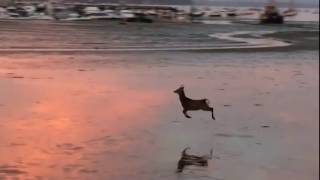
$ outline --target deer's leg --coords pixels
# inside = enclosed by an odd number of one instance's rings
[[[184,161],[183,160],[179,160],[177,170],[178,173],[181,173],[183,170],[185,166]]]
[[[215,120],[214,111],[214,110],[211,106],[210,110],[212,114],[212,119]]]
[[[205,160],[202,162],[202,166],[206,166],[204,167],[208,166],[208,162],[209,161]]]
[[[187,114],[187,110],[185,108],[183,111],[183,115],[184,113],[185,117],[190,118],[192,117]]]
[[[206,111],[210,111],[212,115],[212,119],[215,120],[214,111],[215,110],[211,107],[207,106],[202,109],[202,110]]]

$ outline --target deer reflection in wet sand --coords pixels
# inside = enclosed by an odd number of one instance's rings
[[[180,160],[178,161],[177,170],[178,173],[182,172],[186,166],[192,166],[190,165],[196,166],[200,166],[204,167],[208,166],[208,160],[211,160],[212,158],[213,150],[212,148],[209,155],[207,155],[199,156],[187,154],[187,150],[191,148],[187,147],[182,151]]]
[[[194,111],[198,110],[209,111],[212,113],[212,119],[215,120],[214,111],[214,109],[213,108],[209,106],[209,102],[208,99],[206,99],[194,100],[187,97],[186,96],[184,90],[184,86],[182,86],[180,87],[173,92],[176,93],[180,96],[179,97],[180,101],[183,108],[183,113],[187,118],[191,118],[192,117],[187,114],[188,111]]]

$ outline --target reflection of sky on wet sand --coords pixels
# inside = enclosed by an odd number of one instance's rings
[[[114,151],[121,154],[121,148],[126,149],[130,142],[135,140],[136,135],[130,133],[139,132],[146,128],[154,121],[152,117],[158,115],[152,106],[158,106],[166,103],[166,99],[161,92],[155,90],[141,89],[132,90],[127,85],[131,78],[114,75],[111,68],[107,72],[96,72],[93,77],[84,75],[80,76],[68,76],[68,72],[57,71],[54,80],[26,80],[33,76],[33,72],[24,72],[25,79],[11,80],[9,85],[18,88],[13,91],[12,98],[7,104],[5,111],[10,113],[0,117],[7,123],[1,123],[2,129],[0,140],[0,146],[5,147],[0,149],[0,162],[5,164],[17,166],[22,171],[28,172],[25,178],[35,176],[50,177],[54,174],[50,171],[62,168],[63,172],[55,171],[57,178],[76,173],[85,174],[98,173],[96,169],[90,169],[91,164],[85,161],[96,161],[94,153],[110,154]],[[92,84],[88,85],[91,78],[96,78]],[[18,101],[29,101],[26,104]],[[99,78],[100,74],[104,78]],[[111,165],[116,163],[106,163]]]
[[[0,67],[0,176],[42,179],[98,179],[124,180],[129,177],[134,180],[191,179],[234,179],[238,177],[249,180],[286,179],[311,179],[318,176],[317,166],[315,161],[317,146],[314,142],[318,129],[315,120],[319,115],[315,98],[318,85],[314,83],[320,78],[314,74],[319,70],[313,65],[318,63],[312,60],[302,63],[297,60],[272,60],[259,62],[252,60],[224,60],[204,54],[200,55],[180,54],[170,58],[165,55],[154,54],[146,57],[120,55],[116,56],[75,56],[71,59],[62,55],[53,55],[2,59]],[[217,121],[212,121],[207,113],[191,112],[192,120],[187,120],[183,117],[177,97],[172,91],[184,82],[187,95],[194,98],[208,97],[216,109]],[[180,152],[185,146],[191,146],[196,153],[206,153],[213,146],[215,157],[208,169],[191,169],[179,177],[174,174],[175,165]],[[115,62],[119,60],[119,64],[111,64],[108,60]],[[144,58],[150,58],[150,63],[145,62]],[[162,59],[159,63],[151,59]],[[309,147],[309,151],[305,152],[305,147]],[[271,126],[263,129],[263,125]],[[20,76],[24,78],[12,78]]]

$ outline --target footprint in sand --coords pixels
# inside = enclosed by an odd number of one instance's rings
[[[22,143],[17,143],[13,142],[15,143],[10,143],[10,146],[26,146],[26,144]]]
[[[78,164],[68,164],[66,165],[62,168],[64,172],[69,173],[74,171],[82,167],[82,165]]]
[[[77,146],[71,143],[63,143],[65,144],[60,144],[56,145],[56,147],[64,151],[64,153],[68,154],[72,154],[83,149],[83,147],[81,146]]]
[[[180,125],[181,123],[181,121],[176,120],[171,122],[176,125]]]
[[[254,136],[253,135],[243,134],[235,134],[221,133],[216,133],[215,136],[220,137],[230,138],[234,137],[241,138],[253,138]]]
[[[8,78],[19,79],[23,79],[25,77],[21,76],[12,76]]]
[[[93,174],[91,173],[96,173],[99,171],[92,169],[80,169],[79,172],[82,173],[88,173]]]
[[[270,128],[270,126],[268,125],[263,125],[260,127],[265,128]]]

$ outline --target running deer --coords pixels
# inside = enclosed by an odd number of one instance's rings
[[[208,166],[208,160],[211,160],[212,158],[213,150],[212,148],[209,155],[199,156],[187,154],[187,150],[191,148],[187,147],[182,151],[180,160],[178,162],[177,168],[177,172],[180,173],[183,171],[186,166],[192,166],[190,165],[196,166],[200,166],[204,167]]]
[[[183,113],[187,118],[191,118],[192,117],[187,114],[188,111],[194,111],[198,110],[209,111],[212,113],[212,119],[215,120],[214,111],[214,109],[213,108],[209,106],[209,102],[208,99],[206,99],[194,100],[187,97],[186,96],[184,91],[184,87],[182,86],[180,87],[173,92],[176,93],[180,96],[179,97],[180,101],[183,108]]]

